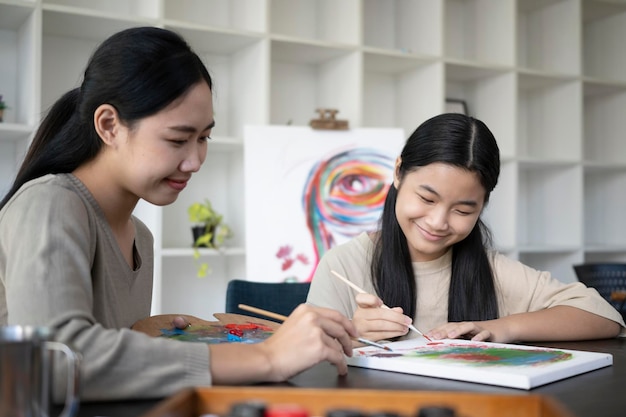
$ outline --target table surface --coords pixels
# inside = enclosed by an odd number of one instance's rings
[[[593,341],[548,343],[533,343],[533,345],[575,350],[605,352],[613,355],[613,365],[600,369],[528,390],[524,390],[428,377],[424,377],[399,373],[351,367],[347,376],[338,376],[334,367],[326,363],[314,367],[283,383],[262,385],[301,388],[375,389],[382,390],[409,390],[432,391],[469,392],[515,395],[524,395],[537,394],[553,397],[564,405],[577,417],[622,417],[626,415],[626,338]],[[158,399],[149,401],[132,401],[101,403],[82,403],[79,410],[78,417],[109,416],[124,417],[139,416],[158,404]]]

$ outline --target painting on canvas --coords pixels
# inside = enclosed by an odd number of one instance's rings
[[[612,365],[612,355],[603,353],[555,349],[523,345],[491,343],[456,339],[428,342],[423,339],[411,339],[387,344],[394,351],[390,352],[381,349],[368,347],[355,349],[353,357],[347,359],[349,365],[353,366],[480,383],[523,389],[529,389],[596,369]]]
[[[247,279],[261,281],[310,281],[319,259],[329,248],[347,241],[363,232],[376,229],[388,189],[392,182],[394,163],[401,150],[405,140],[403,129],[366,128],[337,131],[314,130],[308,127],[270,126],[247,126],[244,133],[245,215],[246,231],[246,257]]]

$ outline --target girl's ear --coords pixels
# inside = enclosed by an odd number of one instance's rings
[[[399,156],[398,156],[395,163],[393,179],[393,183],[395,188],[398,189],[400,184],[400,168],[402,161],[401,157]]]
[[[98,135],[105,144],[116,147],[117,143],[116,139],[120,131],[120,125],[121,127],[119,116],[116,109],[111,104],[102,104],[94,111],[94,126]]]

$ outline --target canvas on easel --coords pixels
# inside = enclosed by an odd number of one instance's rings
[[[244,131],[244,149],[246,260],[247,279],[253,281],[290,281],[309,282],[320,258],[329,248],[347,241],[363,232],[376,230],[387,192],[393,180],[394,163],[404,144],[404,130],[396,128],[359,128],[344,130],[320,130],[307,127],[283,126],[247,126]]]
[[[607,366],[612,366],[612,354],[539,347],[523,345],[480,342],[459,339],[428,342],[423,339],[411,339],[386,344],[393,352],[371,347],[356,348],[352,357],[347,358],[348,365],[359,367],[479,383],[522,389],[529,389]]]

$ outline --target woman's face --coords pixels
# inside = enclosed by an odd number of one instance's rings
[[[477,174],[448,164],[440,163],[432,163],[406,174],[401,183],[396,175],[394,184],[398,191],[396,202],[396,217],[403,232],[406,237],[412,261],[428,261],[436,259],[444,254],[450,246],[462,240],[469,235],[475,225],[484,206],[485,191],[478,178]],[[399,165],[399,158],[396,164],[396,173]]]
[[[118,181],[122,182],[123,188],[136,196],[156,205],[165,205],[174,202],[193,174],[199,170],[206,157],[207,149],[207,140],[214,125],[214,117],[211,91],[208,85],[203,82],[195,85],[183,96],[158,113],[140,120],[133,128],[127,131],[126,140],[122,141],[121,158],[118,165]]]

